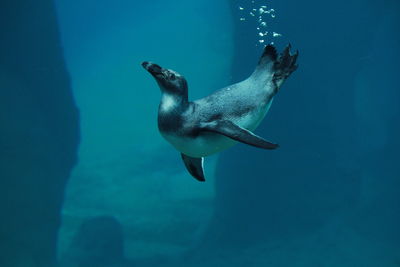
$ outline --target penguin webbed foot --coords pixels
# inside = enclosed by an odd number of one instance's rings
[[[286,79],[293,72],[298,68],[298,65],[296,64],[298,55],[299,54],[298,50],[293,54],[290,53],[291,46],[292,45],[288,44],[285,49],[284,49],[275,63],[274,67],[276,71],[274,75],[274,79]]]
[[[187,169],[192,176],[196,179],[201,182],[203,182],[205,181],[203,164],[204,158],[194,158],[181,153],[181,156],[184,163]]]

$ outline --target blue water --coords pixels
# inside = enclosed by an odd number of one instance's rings
[[[25,166],[37,165],[35,156],[15,150],[10,161],[9,139],[22,137],[15,142],[40,152],[53,151],[45,163],[57,169],[64,160],[63,148],[49,146],[45,140],[70,138],[64,115],[50,121],[25,119],[26,112],[41,119],[54,111],[64,114],[63,105],[45,105],[38,98],[51,103],[53,95],[41,98],[47,92],[32,88],[29,94],[19,93],[20,84],[37,82],[15,74],[18,67],[7,67],[7,61],[0,59],[1,113],[0,122],[5,130],[0,142],[1,176],[2,186],[8,194],[3,200],[2,216],[11,223],[0,229],[0,249],[23,260],[5,260],[4,266],[49,267],[209,266],[272,267],[400,267],[400,182],[399,151],[400,85],[398,78],[400,55],[400,4],[397,0],[279,1],[248,0],[154,1],[55,0],[55,6],[60,47],[70,81],[67,88],[79,110],[79,146],[65,145],[74,149],[73,169],[62,182],[43,193],[39,189],[55,180],[43,175],[46,165],[40,165],[28,174],[12,175],[9,162],[24,162]],[[282,86],[257,134],[280,144],[280,149],[269,151],[240,144],[205,160],[206,183],[200,183],[188,174],[177,151],[162,138],[157,129],[157,110],[161,93],[155,81],[139,64],[144,61],[152,61],[183,74],[188,79],[190,100],[205,96],[222,87],[243,80],[253,71],[264,45],[272,42],[280,52],[289,42],[293,51],[299,50],[298,68]],[[46,246],[34,245],[47,242],[45,237],[32,235],[36,230],[25,230],[22,240],[18,235],[28,223],[16,223],[47,215],[50,205],[60,222],[52,231],[57,234]],[[55,208],[48,202],[16,204],[9,199],[22,198],[34,190],[53,197],[61,204]],[[259,29],[258,9],[262,4],[275,11],[262,15],[267,27]],[[25,132],[42,137],[43,143],[20,142]],[[18,181],[23,176],[24,193],[10,181]],[[31,65],[31,77],[41,77],[38,68]],[[37,223],[44,232],[53,219]],[[22,109],[7,99],[23,99]],[[55,132],[46,130],[57,124],[65,125]],[[36,44],[34,34],[25,45]],[[269,31],[262,39],[259,31]],[[35,242],[22,241],[27,236]],[[273,38],[273,32],[282,35]]]

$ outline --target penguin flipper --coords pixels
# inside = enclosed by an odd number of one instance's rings
[[[256,135],[250,131],[241,127],[234,123],[230,121],[226,120],[217,120],[212,122],[206,123],[202,125],[202,130],[216,133],[221,134],[234,140],[250,145],[260,148],[267,149],[276,149],[279,145],[270,142]]]
[[[203,182],[205,181],[203,164],[204,158],[194,158],[181,153],[181,156],[186,167],[189,172],[193,177],[199,181]]]

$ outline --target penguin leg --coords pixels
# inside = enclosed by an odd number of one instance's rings
[[[181,153],[181,156],[186,167],[189,172],[193,177],[199,181],[203,182],[205,181],[203,165],[204,158],[194,158]]]
[[[265,149],[276,149],[279,145],[270,142],[256,135],[250,131],[241,127],[234,123],[230,121],[224,120],[217,120],[211,122],[202,124],[202,130],[216,133],[221,134],[232,139],[246,144]]]

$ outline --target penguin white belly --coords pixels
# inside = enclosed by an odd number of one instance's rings
[[[198,158],[205,157],[216,153],[224,150],[236,144],[238,142],[222,135],[210,132],[205,132],[200,135],[194,138],[177,136],[178,135],[164,134],[163,133],[163,137],[176,148],[180,152],[191,157]]]

